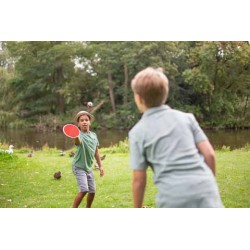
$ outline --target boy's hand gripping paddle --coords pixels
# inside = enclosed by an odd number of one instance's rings
[[[64,124],[63,130],[64,134],[69,137],[72,138],[77,138],[79,136],[80,132],[79,128],[76,126],[72,124],[66,124],[65,126]]]

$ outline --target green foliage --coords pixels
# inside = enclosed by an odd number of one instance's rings
[[[17,153],[26,154],[24,153],[29,153],[31,150],[32,149],[25,147],[20,148],[22,149],[16,149],[15,152]]]
[[[250,84],[249,77],[249,61],[250,63],[249,43],[241,42],[201,42],[190,48],[189,56],[189,63],[190,67],[183,72],[183,77],[185,82],[192,87],[194,97],[198,102],[196,100],[196,106],[199,105],[205,119],[205,123],[209,124],[214,127],[228,127],[233,128],[242,126],[242,124],[248,124],[248,113],[246,110],[249,105],[248,101]]]
[[[231,151],[231,150],[230,146],[226,146],[224,144],[220,150],[220,152],[227,152]]]
[[[0,149],[0,162],[7,162],[12,161],[10,162],[16,161],[18,157],[14,154],[10,154],[10,153],[3,151],[5,150]]]
[[[107,148],[102,148],[102,153],[107,153],[111,154],[122,153],[126,154],[129,153],[129,147],[128,138],[127,138],[123,141],[121,141],[117,144],[113,146],[111,146]]]
[[[125,129],[130,128],[138,121],[140,113],[139,115],[139,113],[135,108],[134,106],[130,105],[131,107],[130,109],[125,107],[123,104],[122,106],[118,106],[116,113],[109,113],[103,112],[99,114],[96,115],[96,117],[100,123],[101,123],[103,128],[105,128],[109,129],[114,128]]]
[[[13,76],[13,72],[3,67],[0,67],[0,127],[8,127],[10,122],[15,119],[16,119],[15,115],[16,107],[13,106],[11,102],[14,96],[14,94],[10,86],[9,82],[10,80]],[[0,58],[1,56],[1,51],[0,49]],[[1,64],[5,65],[4,63]]]
[[[119,109],[117,112],[118,122],[116,126],[122,129],[130,128],[138,121],[139,117],[139,115],[137,111],[126,109]]]
[[[216,127],[250,127],[250,46],[248,42],[153,42],[75,42],[38,41],[34,42],[1,42],[0,59],[0,127],[14,127],[38,124],[40,120],[45,121],[47,117],[54,116],[60,122],[70,119],[76,111],[87,109],[86,102],[91,101],[96,105],[103,100],[105,104],[96,111],[96,120],[92,127],[123,128],[130,128],[140,117],[134,103],[133,94],[130,87],[130,83],[136,73],[146,67],[150,66],[163,68],[170,81],[170,91],[168,103],[171,107],[194,113],[205,126]],[[47,127],[46,121],[42,126]],[[52,121],[52,130],[54,125]]]
[[[195,92],[199,94],[206,94],[210,95],[213,90],[213,85],[211,85],[208,77],[207,74],[205,74],[200,72],[195,68],[191,70],[189,69],[185,70],[183,74],[184,79],[188,84],[192,85]]]
[[[50,148],[46,142],[45,146],[44,144],[41,150],[42,151],[47,151],[45,152],[49,154],[58,153],[58,149],[54,148]]]
[[[184,112],[192,113],[195,114],[195,118],[196,117],[198,121],[203,123],[204,119],[203,113],[202,113],[200,108],[199,106],[191,105],[182,105],[179,107],[175,107],[177,108]]]
[[[13,117],[16,117],[10,120],[12,121],[9,121],[8,126],[9,128],[14,129],[27,128],[29,124],[26,122],[25,121],[25,120],[18,119],[17,121],[16,116]]]
[[[240,150],[246,152],[250,152],[250,143],[248,143],[242,148],[238,150]]]
[[[13,115],[13,112],[6,111],[2,110],[0,110],[0,126],[3,127],[8,127],[8,125],[13,119],[14,121],[15,115],[14,113]]]

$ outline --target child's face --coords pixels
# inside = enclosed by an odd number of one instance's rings
[[[91,124],[89,117],[87,115],[83,115],[79,117],[78,126],[79,127],[81,131],[88,132]]]

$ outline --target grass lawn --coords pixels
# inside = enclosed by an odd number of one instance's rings
[[[222,200],[225,207],[236,208],[250,208],[250,151],[248,146],[248,150],[245,148],[237,150],[229,151],[225,152],[221,151],[217,151],[217,179]]]
[[[40,151],[35,151],[32,158],[27,157],[29,150],[24,148],[16,150],[12,158],[7,158],[0,155],[0,207],[5,208],[67,208],[72,206],[73,200],[78,191],[76,182],[71,169],[72,158],[68,157],[71,150],[67,151],[65,156],[60,156],[59,150],[45,147]],[[102,162],[106,172],[104,177],[99,177],[99,171],[94,170],[97,188],[96,196],[93,205],[94,208],[127,208],[132,207],[131,176],[131,171],[129,168],[129,158],[125,144],[122,144],[118,147],[100,149],[101,155],[106,154],[106,159]],[[225,207],[250,207],[250,153],[249,148],[231,151],[216,151],[217,157],[217,179],[222,199]],[[152,171],[148,169],[148,181],[144,203],[144,205],[151,207],[155,207],[155,201],[156,189],[153,184],[152,177]],[[54,179],[53,174],[58,171],[62,172],[62,178],[58,180]],[[80,207],[85,207],[85,197]]]

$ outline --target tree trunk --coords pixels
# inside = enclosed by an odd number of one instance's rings
[[[106,102],[103,100],[91,110],[89,112],[92,114],[94,114],[97,110],[101,108],[101,106]]]
[[[217,80],[218,66],[218,62],[216,62],[215,65],[214,73],[213,82],[214,88],[213,93],[216,93],[217,89]]]
[[[116,112],[115,101],[114,97],[113,86],[112,75],[110,71],[108,73],[108,78],[109,92],[110,100],[112,108],[112,112],[114,113]]]
[[[247,108],[248,104],[248,100],[249,96],[247,95],[244,108],[243,113],[243,117],[245,118]]]
[[[60,90],[60,89],[62,85],[63,79],[63,68],[60,62],[56,65],[55,72],[55,83],[57,92],[56,95],[57,100],[56,107],[56,113],[64,113],[65,111],[65,102],[64,95],[61,93],[57,91]]]
[[[58,94],[57,98],[58,102],[58,110],[57,108],[58,112],[56,113],[64,113],[65,111],[65,100],[63,95],[59,93]]]
[[[125,63],[124,66],[124,95],[123,104],[126,105],[128,100],[127,98],[128,94],[128,70],[127,63]]]
[[[208,101],[209,113],[211,109],[211,107],[214,103],[213,101],[215,94],[217,90],[217,80],[218,66],[218,62],[216,62],[214,68],[213,84],[214,89],[213,90],[211,94],[210,92],[208,97]]]
[[[54,78],[53,78],[55,86],[56,92],[56,103],[55,112],[56,114],[60,113],[64,113],[65,111],[65,101],[64,94],[63,94],[59,92],[61,88],[63,85],[63,67],[61,63],[60,62],[56,62],[54,74]],[[52,41],[52,44],[57,45],[61,44],[63,42],[61,41]]]

